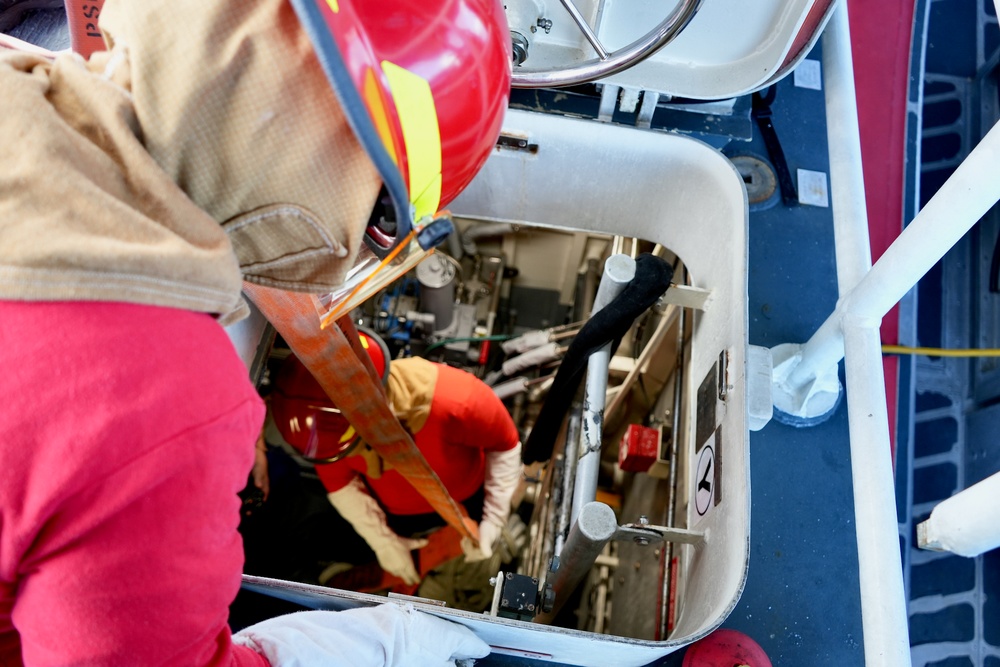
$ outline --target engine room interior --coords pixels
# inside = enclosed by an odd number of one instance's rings
[[[359,546],[356,532],[329,504],[319,471],[336,464],[316,462],[283,437],[282,421],[289,418],[282,369],[294,357],[280,336],[265,336],[269,349],[259,374],[259,388],[270,406],[264,438],[270,480],[267,496],[251,482],[244,494],[243,531],[247,558],[246,573],[380,595],[411,596],[452,608],[522,621],[651,640],[667,639],[682,605],[687,543],[698,541],[688,529],[688,454],[673,435],[689,429],[683,378],[689,372],[692,310],[703,307],[708,292],[691,286],[685,265],[669,248],[647,240],[525,225],[456,219],[456,230],[446,244],[351,312],[351,319],[391,367],[404,360],[422,359],[471,374],[500,400],[515,427],[527,463],[511,488],[511,511],[488,557],[468,558],[459,533],[450,526],[404,526],[388,521],[410,543],[418,580],[401,578],[379,567],[378,543]],[[596,312],[609,305],[603,326],[612,333],[583,332],[595,340],[607,338],[605,388],[557,380],[564,363],[577,363],[569,348]],[[628,285],[607,266],[622,265],[634,275],[637,261],[654,262],[668,281],[628,307],[606,293]],[[470,441],[492,437],[473,419],[450,424]],[[530,436],[542,414],[555,440],[541,444]],[[561,413],[541,414],[554,390],[565,397]],[[306,406],[301,428],[308,431],[316,406]],[[591,534],[569,535],[578,518]],[[483,503],[481,488],[465,504]],[[466,408],[478,409],[471,395]],[[358,448],[348,456],[361,460]]]
[[[459,235],[444,240],[433,254],[392,259],[400,280],[353,281],[341,292],[311,301],[253,291],[250,298],[279,334],[277,345],[247,361],[272,409],[266,436],[272,495],[243,524],[247,554],[242,596],[260,595],[325,610],[374,605],[389,595],[475,629],[494,647],[516,647],[510,655],[570,665],[646,664],[711,632],[739,601],[749,562],[749,432],[770,420],[768,351],[748,346],[746,322],[747,197],[743,179],[727,158],[706,144],[668,133],[642,134],[625,127],[510,109],[506,114],[500,140],[480,174],[449,207]],[[281,338],[310,372],[285,373]],[[601,164],[605,179],[581,179],[569,164]],[[320,384],[282,389],[283,378],[310,375]],[[321,465],[303,470],[280,439]],[[445,434],[465,441],[444,455]],[[316,337],[314,310],[328,327]],[[401,504],[398,489],[409,489],[411,504]],[[279,502],[281,488],[291,488],[296,496]],[[511,459],[526,466],[511,479]],[[431,396],[428,415],[414,409]],[[429,514],[435,525],[413,524]],[[255,330],[249,340],[269,339]],[[230,616],[241,622],[238,603]]]

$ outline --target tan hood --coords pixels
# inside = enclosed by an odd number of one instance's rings
[[[143,142],[150,155],[199,207],[225,226],[247,280],[269,286],[313,293],[338,287],[356,255],[380,185],[378,174],[353,134],[288,0],[206,2],[202,0],[107,0],[100,24],[115,52],[127,58],[131,69],[131,92]]]
[[[418,357],[392,360],[389,367],[389,377],[387,383],[387,397],[392,410],[409,432],[414,434],[423,428],[430,414],[438,373],[437,364]]]
[[[90,65],[71,55],[60,56],[54,63],[38,55],[12,52],[0,54],[0,180],[0,298],[26,300],[93,300],[120,301],[175,307],[221,315],[239,310],[241,277],[229,240],[216,222],[190,200],[154,162],[137,139],[139,129],[127,89],[127,67],[118,67],[116,76],[105,76],[103,64],[108,54],[100,54]]]

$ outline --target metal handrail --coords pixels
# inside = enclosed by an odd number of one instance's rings
[[[532,70],[515,67],[512,78],[512,86],[516,88],[548,88],[574,85],[591,82],[613,75],[637,64],[673,40],[684,30],[700,9],[703,0],[682,0],[668,17],[643,37],[616,51],[607,53],[599,41],[595,44],[588,38],[598,55],[604,49],[607,56],[594,58],[565,69]],[[572,2],[563,0],[568,10]],[[584,34],[588,34],[573,17]]]
[[[1000,122],[989,131],[874,265],[870,260],[859,128],[857,116],[847,3],[841,3],[826,29],[823,40],[831,182],[840,298],[833,312],[800,350],[797,361],[785,380],[772,386],[773,393],[789,397],[804,396],[806,388],[824,373],[836,373],[839,360],[844,359],[847,388],[851,468],[853,480],[865,662],[868,667],[896,667],[910,664],[907,608],[899,547],[893,472],[879,330],[881,319],[1000,199],[1000,184],[995,175],[1000,153]],[[815,417],[803,403],[800,416]]]

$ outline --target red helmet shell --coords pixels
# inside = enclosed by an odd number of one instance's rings
[[[270,399],[271,416],[285,441],[309,461],[325,461],[336,457],[352,446],[355,438],[354,429],[308,370],[296,356],[292,355],[283,361],[272,379],[273,392]],[[389,356],[385,343],[376,335],[367,331],[358,331],[363,345],[384,383],[388,378]]]
[[[314,2],[340,52],[343,64],[386,148],[404,178],[412,202],[418,202],[433,179],[427,160],[440,171],[440,196],[435,198],[432,214],[452,201],[475,176],[495,146],[508,103],[511,77],[511,42],[502,2],[494,0],[309,0]],[[426,81],[433,99],[432,107],[421,105],[413,87],[392,75],[400,70],[416,78],[419,87]],[[430,137],[428,115],[435,116],[439,138]],[[417,217],[426,212],[416,203]],[[440,156],[426,154],[439,150]]]
[[[746,635],[737,631],[723,628],[717,630],[691,645],[685,653],[682,667],[731,667],[735,665],[751,667],[772,667],[771,661],[759,644]]]

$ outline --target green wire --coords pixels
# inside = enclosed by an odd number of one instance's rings
[[[445,339],[436,342],[428,346],[424,351],[425,354],[438,347],[451,343],[468,341],[472,342],[497,341],[509,340],[515,336],[510,335],[490,335],[492,336],[469,337],[464,337]]]

